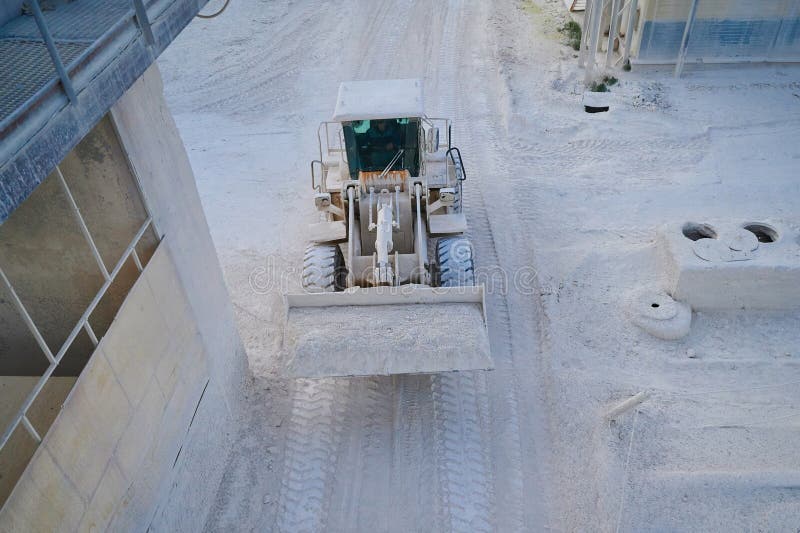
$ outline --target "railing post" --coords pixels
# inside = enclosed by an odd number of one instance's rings
[[[150,45],[155,44],[155,40],[146,10],[142,0],[132,0],[138,23],[141,28],[146,41]]]
[[[689,14],[687,20],[676,64],[674,75],[676,77],[680,77],[683,69],[687,53],[688,43],[695,18],[699,0],[692,0]]]
[[[596,66],[596,58],[600,35],[600,28],[602,24],[602,20],[605,9],[605,0],[592,0],[591,15],[591,20],[589,24],[589,45],[587,61],[585,68],[585,83],[589,84],[592,80]]]
[[[630,60],[630,50],[632,43],[632,39],[638,6],[638,0],[629,0],[629,7],[628,18],[625,37],[625,47],[623,55],[623,66]]]
[[[587,0],[584,15],[581,37],[581,42],[579,54],[579,67],[584,68],[586,65],[586,59],[589,43],[589,35],[593,13],[594,1],[592,0]]]
[[[619,18],[620,4],[620,0],[612,0],[611,9],[611,15],[609,23],[609,35],[605,66],[609,68],[612,64],[614,49],[614,43],[618,35]]]
[[[33,13],[35,21],[43,38],[65,92],[72,103],[77,103],[77,97],[74,88],[63,63],[62,62],[54,41],[50,33],[40,7],[38,0],[28,0],[27,3]]]

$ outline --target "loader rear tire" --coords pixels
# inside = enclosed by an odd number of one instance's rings
[[[309,292],[335,292],[342,291],[345,287],[347,274],[342,254],[338,245],[311,244],[306,248],[303,261],[302,282],[303,288]]]
[[[474,263],[474,254],[471,242],[464,236],[439,238],[436,245],[438,287],[475,286]]]

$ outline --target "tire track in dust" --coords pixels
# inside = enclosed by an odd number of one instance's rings
[[[341,444],[335,486],[330,503],[332,510],[327,530],[335,531],[385,531],[389,529],[389,514],[385,512],[392,495],[389,483],[391,462],[390,457],[392,435],[393,395],[391,378],[386,377],[368,378],[348,378],[351,384],[345,424]]]
[[[432,388],[435,424],[436,448],[439,474],[443,483],[440,494],[444,525],[447,531],[466,532],[493,531],[492,492],[486,481],[490,475],[486,454],[483,448],[483,437],[486,433],[488,413],[478,391],[481,374],[474,372],[462,372],[435,375],[432,379]]]
[[[304,532],[321,531],[325,529],[330,495],[330,482],[335,470],[335,452],[340,441],[343,413],[342,384],[332,379],[316,380],[297,380],[294,385],[292,412],[286,434],[284,470],[275,527],[276,531],[297,533]]]
[[[696,164],[706,156],[710,142],[708,133],[681,140],[671,138],[649,139],[645,142],[641,140],[624,138],[618,139],[599,138],[595,139],[577,139],[564,144],[531,143],[520,137],[513,138],[508,146],[515,151],[515,157],[519,163],[531,165],[542,179],[561,176],[566,168],[587,165],[608,160],[609,153],[630,154],[625,160],[625,168],[637,170],[652,169],[654,165],[669,166],[688,166]]]
[[[506,291],[514,287],[490,287],[487,302],[491,340],[496,369],[491,377],[481,374],[484,397],[492,399],[492,417],[489,429],[492,439],[495,493],[504,495],[494,503],[498,529],[502,531],[520,531],[525,529],[523,506],[523,466],[518,394],[519,382],[514,360],[514,334]],[[507,142],[498,138],[498,125],[488,121],[486,117],[501,117],[492,107],[491,99],[478,100],[467,109],[465,105],[469,88],[467,84],[468,79],[492,80],[498,72],[488,72],[486,61],[477,64],[477,73],[458,79],[456,104],[458,116],[466,118],[467,127],[458,129],[466,154],[473,154],[473,167],[487,171],[485,179],[484,172],[471,173],[471,177],[476,186],[466,188],[464,200],[471,229],[469,233],[479,252],[478,263],[495,268],[508,261],[501,263],[490,215],[483,192],[483,187],[496,185],[496,181],[509,178],[510,170],[506,159],[497,147],[506,146]],[[465,19],[472,21],[485,19],[469,12]],[[480,143],[475,142],[474,131],[482,131]],[[504,96],[487,92],[486,98],[500,98]]]
[[[382,376],[377,378],[371,378],[366,381],[364,400],[367,404],[366,415],[362,421],[360,452],[363,458],[363,469],[353,474],[361,476],[361,495],[358,502],[360,509],[356,522],[346,523],[344,527],[359,531],[389,531],[391,526],[388,510],[392,497],[392,488],[389,484],[392,461],[391,460],[393,420],[394,411],[393,400],[393,383],[391,377]]]
[[[399,376],[394,378],[386,377],[352,378],[335,484],[330,504],[332,509],[327,526],[331,531],[391,531],[404,529],[399,525],[411,522],[410,530],[436,530],[432,524],[433,512],[421,513],[420,507],[401,505],[410,497],[421,503],[433,501],[433,483],[419,484],[423,477],[418,470],[432,454],[431,447],[424,446],[422,420],[416,413],[422,391],[418,386],[409,386],[409,382],[419,381],[420,376]],[[368,17],[369,23],[362,39],[363,49],[370,51],[356,62],[352,79],[375,79],[396,77],[397,71],[403,67],[394,51],[406,32],[408,21],[398,3],[388,1],[375,5]],[[395,463],[396,453],[404,458]],[[423,378],[423,382],[429,383],[429,378]]]
[[[487,449],[489,438],[489,402],[486,387],[486,375],[482,372],[464,372],[435,375],[432,379],[433,386],[434,432],[437,466],[439,508],[443,530],[460,532],[495,531],[495,498],[493,470]],[[454,71],[458,69],[456,44],[462,44],[464,40],[454,40],[460,22],[456,17],[463,14],[456,2],[451,1],[448,5],[440,47],[438,77],[436,87],[439,104],[438,114],[455,118],[463,116],[464,88],[456,80]],[[487,215],[468,210],[470,223]],[[491,234],[482,232],[482,237],[487,236],[491,239]]]
[[[434,448],[432,430],[435,424],[433,410],[431,376],[425,375],[395,377],[394,415],[391,485],[396,492],[392,502],[391,519],[396,531],[442,531],[443,527],[437,520],[435,490],[436,482]]]
[[[282,90],[288,85],[292,85],[300,73],[299,58],[308,51],[302,45],[309,26],[323,26],[318,20],[323,20],[324,12],[311,2],[298,4],[303,9],[292,9],[291,5],[285,7],[286,14],[275,18],[275,28],[267,28],[271,37],[267,40],[255,38],[258,54],[237,54],[235,61],[221,61],[222,65],[217,67],[202,86],[212,86],[216,88],[214,94],[203,92],[195,107],[194,111],[215,111],[228,110],[238,114],[262,112],[273,107],[292,108],[293,93]],[[186,91],[197,92],[201,89],[190,88]],[[311,50],[311,56],[315,55],[317,51]],[[269,70],[265,70],[265,65],[269,65]]]

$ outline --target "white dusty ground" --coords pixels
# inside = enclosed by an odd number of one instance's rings
[[[160,60],[168,98],[189,151],[213,237],[221,257],[254,374],[235,449],[220,452],[228,467],[206,522],[206,530],[355,531],[796,531],[800,518],[800,314],[741,311],[695,314],[690,335],[678,342],[655,339],[628,322],[624,306],[631,291],[658,289],[663,282],[655,237],[660,224],[709,218],[794,220],[797,239],[800,202],[800,70],[792,66],[708,69],[674,80],[668,72],[622,72],[610,113],[589,115],[579,105],[583,72],[555,29],[562,22],[563,2],[397,1],[233,1],[223,17],[191,24]],[[480,269],[508,274],[507,283],[494,276],[487,307],[496,372],[413,377],[288,382],[277,377],[276,358],[281,329],[280,290],[297,286],[305,226],[314,216],[308,165],[315,156],[317,123],[330,117],[339,80],[388,77],[423,77],[429,114],[455,118],[455,138],[467,165],[466,208]],[[617,403],[645,389],[650,398],[609,423],[602,415]]]

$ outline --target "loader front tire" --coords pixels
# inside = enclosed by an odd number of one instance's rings
[[[474,254],[471,242],[464,236],[439,238],[436,245],[438,287],[475,286],[474,261]]]
[[[303,288],[309,292],[333,292],[342,291],[345,287],[347,274],[342,254],[338,245],[311,244],[306,248],[303,261],[302,282]]]

